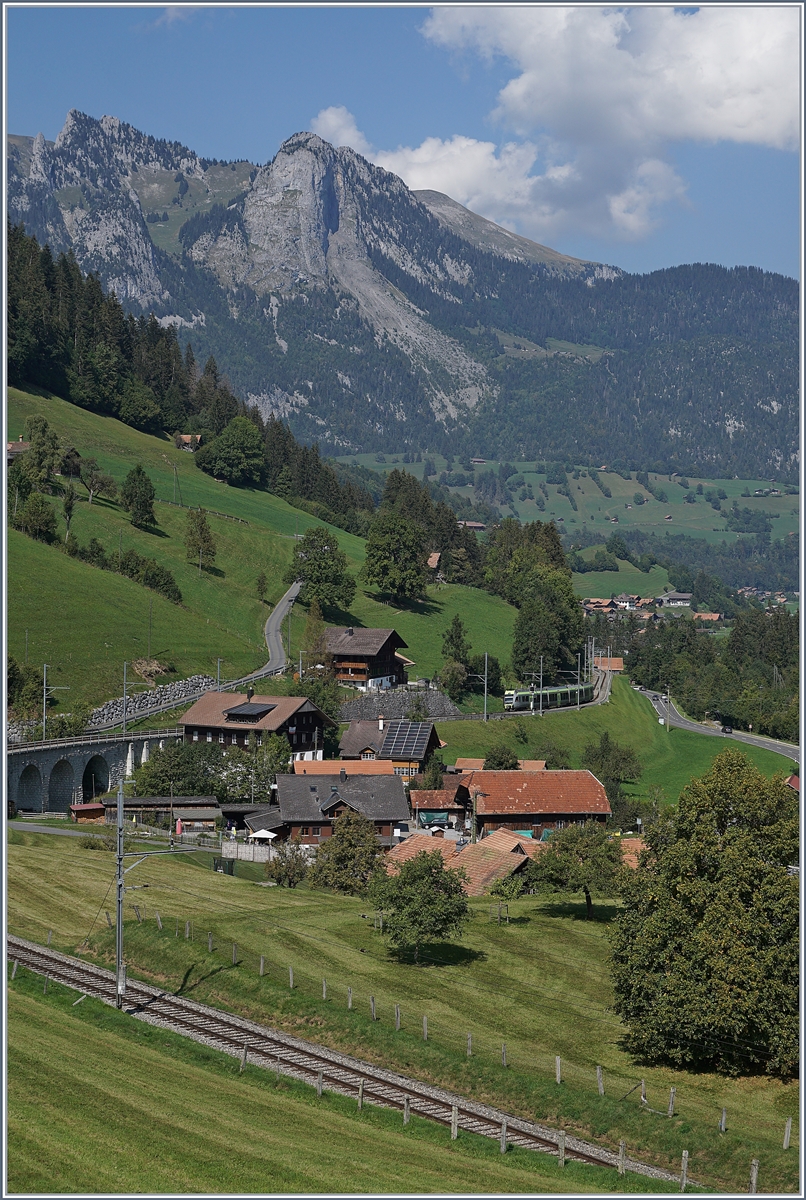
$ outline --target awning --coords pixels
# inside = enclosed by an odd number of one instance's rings
[[[261,839],[273,839],[279,836],[275,833],[264,829],[249,834],[250,840]]]

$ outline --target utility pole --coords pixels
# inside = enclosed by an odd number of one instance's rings
[[[126,732],[127,704],[127,662],[124,660],[123,669],[123,703],[122,726],[124,736]]]
[[[220,671],[222,659],[218,657],[217,662],[217,691],[220,692],[221,688]]]
[[[488,718],[487,706],[488,700],[488,652],[485,651],[485,668],[484,683],[485,687],[484,696],[484,721],[487,722]]]
[[[29,631],[27,628],[25,631],[26,648],[25,653],[25,665],[28,665],[29,639]]]
[[[542,719],[543,711],[543,656],[541,656],[540,661],[540,716]]]
[[[579,653],[577,655],[578,662],[577,681],[577,708],[579,712],[580,706],[581,673],[581,657]]]
[[[125,980],[123,964],[123,905],[125,888],[123,863],[124,849],[124,833],[123,829],[124,809],[124,782],[122,774],[118,784],[117,807],[117,858],[116,883],[117,887],[116,940],[116,1005],[119,1010],[122,1006],[125,989]]]
[[[149,618],[148,641],[148,651],[147,656],[150,662],[151,656],[152,634],[153,597],[151,597],[149,601]]]

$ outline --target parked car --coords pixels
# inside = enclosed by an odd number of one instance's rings
[[[729,735],[733,733],[732,727],[728,725],[723,725],[721,728],[721,732],[724,734]]]

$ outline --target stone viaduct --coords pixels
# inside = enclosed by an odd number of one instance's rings
[[[37,813],[67,813],[72,803],[88,801],[111,790],[136,767],[147,761],[151,749],[182,738],[182,729],[168,729],[116,735],[108,734],[84,735],[80,737],[34,743],[10,743],[7,748],[7,797],[9,812],[13,803],[16,810]]]

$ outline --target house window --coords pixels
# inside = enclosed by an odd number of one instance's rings
[[[262,746],[262,734],[258,732],[257,737],[257,746],[260,747]]]
[[[225,735],[223,731],[220,731],[219,736],[219,742],[220,744],[224,744],[225,740]]]
[[[193,742],[198,742],[199,738],[199,731],[195,728],[192,733],[192,738]]]
[[[361,753],[361,760],[375,760],[375,753],[372,751],[365,751]]]
[[[213,739],[212,738],[212,731],[208,730],[207,732],[206,739],[208,743],[211,743]]]
[[[310,828],[303,826],[300,830],[300,836],[310,836]]]
[[[317,826],[313,826],[315,827],[312,827],[312,834],[315,836],[320,836],[321,832],[321,827]]]
[[[565,826],[565,822],[561,820],[558,820],[555,824],[555,828],[559,830],[562,830]]]
[[[393,769],[395,775],[402,776],[409,776],[416,772],[410,767],[395,766]]]

